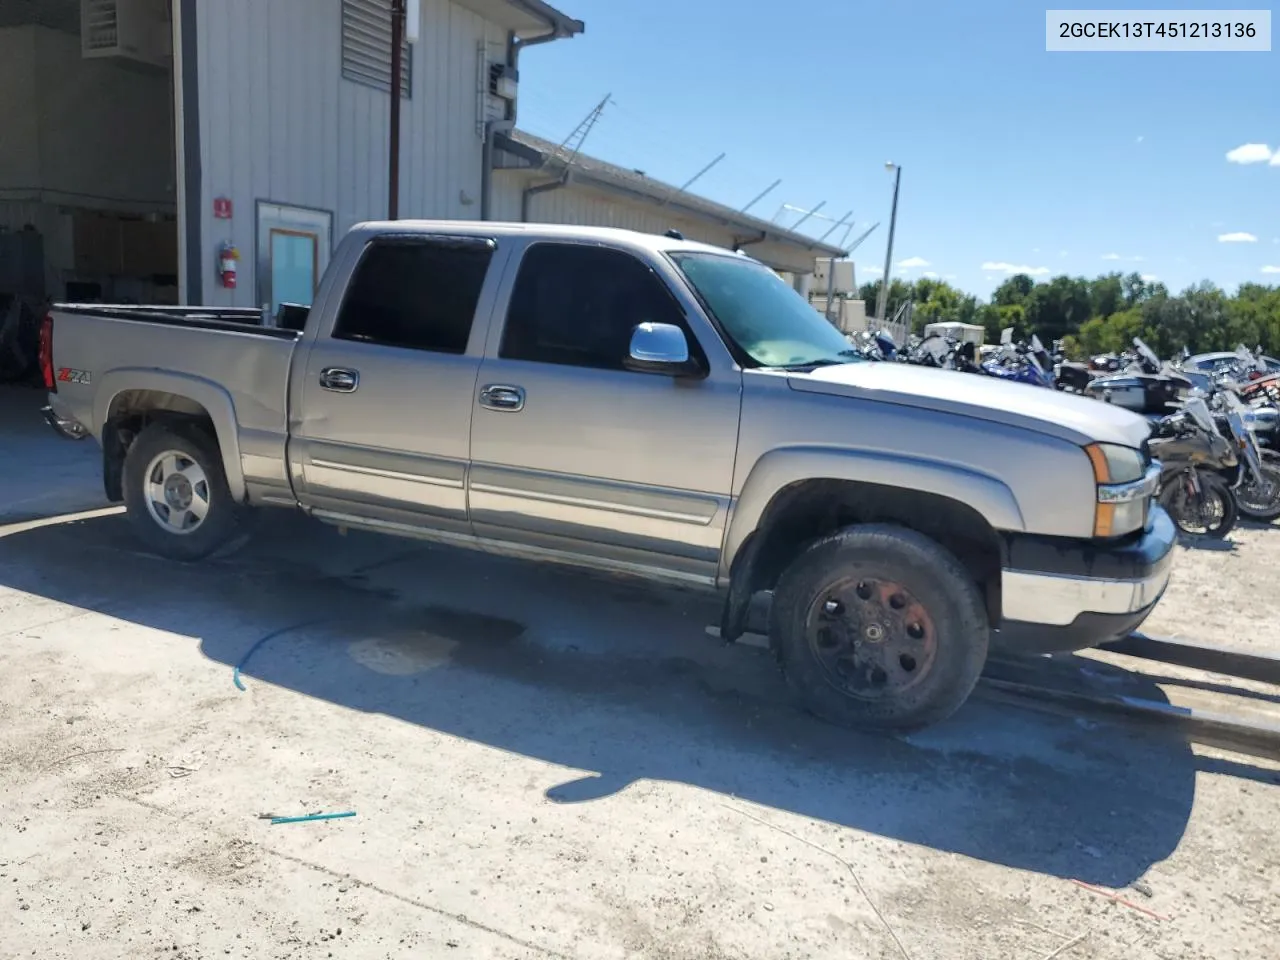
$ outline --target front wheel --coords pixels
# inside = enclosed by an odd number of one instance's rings
[[[1263,462],[1260,469],[1261,481],[1255,479],[1250,471],[1235,493],[1236,499],[1240,514],[1251,519],[1264,522],[1271,522],[1280,517],[1280,467],[1272,462]]]
[[[191,561],[201,559],[231,542],[240,532],[247,510],[231,498],[216,441],[195,425],[154,423],[146,427],[131,444],[124,462],[124,497],[128,517],[137,535],[155,552],[173,560]]]
[[[865,525],[844,530],[811,544],[784,572],[774,593],[770,632],[789,685],[809,712],[838,725],[884,731],[910,731],[942,720],[956,711],[972,692],[986,659],[989,631],[985,607],[975,583],[956,558],[939,544],[912,530],[890,525]]]
[[[1222,539],[1234,528],[1237,520],[1237,503],[1234,493],[1219,476],[1201,471],[1198,475],[1200,490],[1198,495],[1192,487],[1190,475],[1184,472],[1173,478],[1159,496],[1160,502],[1183,533],[1194,536]]]

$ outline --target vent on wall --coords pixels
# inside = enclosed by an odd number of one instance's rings
[[[163,67],[168,66],[171,56],[171,33],[166,0],[81,0],[81,40],[82,56],[86,58],[116,57]]]
[[[342,76],[349,80],[389,92],[391,71],[391,21],[390,4],[385,0],[342,0]],[[412,61],[413,46],[406,39],[402,46],[402,62],[400,83],[401,97],[408,99],[411,95]]]

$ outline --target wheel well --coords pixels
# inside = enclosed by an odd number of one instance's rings
[[[950,550],[970,573],[983,594],[990,623],[994,626],[1000,622],[1001,604],[1000,588],[1003,551],[1002,539],[980,513],[963,502],[935,494],[855,481],[818,479],[791,484],[777,493],[766,509],[759,526],[739,553],[751,546],[748,595],[773,588],[789,563],[812,542],[847,526],[870,523],[894,523],[917,531]]]
[[[120,502],[123,498],[123,468],[126,455],[134,440],[148,425],[159,422],[194,427],[206,433],[217,443],[216,430],[211,416],[205,407],[188,397],[167,391],[147,390],[125,390],[113,398],[103,429],[104,485],[109,502]]]

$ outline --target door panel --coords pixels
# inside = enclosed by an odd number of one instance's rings
[[[622,251],[557,243],[535,243],[525,252],[512,294],[505,331],[481,366],[475,390],[469,504],[476,533],[593,555],[714,576],[730,501],[741,397],[741,373],[723,364],[698,379],[623,370],[621,364],[635,322],[686,322],[675,300],[653,268]],[[486,387],[519,388],[523,398],[519,410],[496,409],[481,401]]]
[[[295,487],[303,504],[328,511],[398,523],[441,525],[459,532],[469,532],[465,486],[476,379],[500,268],[494,264],[494,245],[488,240],[423,237],[385,238],[370,243],[353,275],[330,337],[321,335],[309,352],[290,445]]]
[[[464,482],[472,411],[471,404],[479,358],[426,353],[370,344],[329,340],[315,344],[307,361],[307,394],[302,409],[305,417],[294,434],[302,482],[300,493],[308,505],[402,521],[401,512],[419,512],[464,522],[467,514]],[[352,392],[333,392],[320,387],[320,372],[337,366],[359,372],[359,386]]]

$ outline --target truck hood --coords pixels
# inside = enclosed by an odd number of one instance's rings
[[[1150,424],[1144,417],[1104,402],[1031,385],[1013,383],[986,376],[891,362],[855,362],[818,368],[809,373],[792,373],[787,376],[792,389],[911,406],[955,415],[973,417],[1039,432],[1083,445],[1093,442],[1113,443],[1137,448],[1150,436]]]

